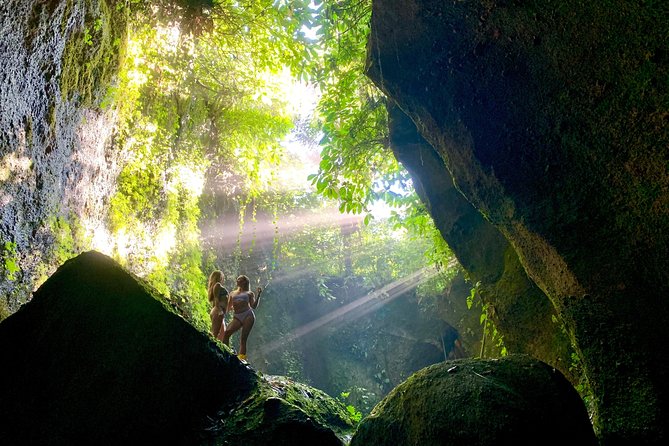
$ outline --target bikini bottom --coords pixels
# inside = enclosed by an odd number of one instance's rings
[[[255,315],[253,311],[250,307],[249,309],[240,313],[236,313],[234,314],[234,318],[238,320],[242,324],[246,319],[248,317],[251,315]]]

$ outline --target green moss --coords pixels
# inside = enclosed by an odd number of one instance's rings
[[[125,33],[127,21],[127,12],[125,8],[117,8],[115,0],[101,0],[97,3],[92,0],[83,0],[86,6],[87,12],[83,29],[74,30],[70,36],[66,45],[63,56],[63,66],[60,82],[61,95],[64,100],[68,101],[78,97],[81,105],[86,106],[93,105],[97,100],[101,90],[111,83],[112,78],[118,71],[120,61],[124,52]],[[73,0],[69,0],[63,20],[67,19]]]
[[[567,381],[550,366],[525,356],[511,356],[496,360],[458,360],[433,365],[414,374],[390,393],[360,425],[351,445],[448,444],[458,445],[525,444],[563,444],[570,441],[580,444],[597,444],[583,404]]]
[[[330,428],[340,439],[344,439],[351,435],[356,424],[351,415],[342,403],[321,391],[306,385],[295,382],[288,378],[277,376],[265,376],[259,387],[235,409],[231,416],[223,421],[223,442],[251,436],[251,444],[258,444],[259,439],[268,438],[282,426],[293,425],[297,424],[318,431],[326,427]]]
[[[0,271],[2,271],[2,276],[4,280],[13,281],[17,279],[17,273],[20,272],[18,252],[17,251],[17,246],[15,242],[7,241],[2,241],[0,244]]]
[[[118,178],[118,190],[111,200],[109,210],[110,227],[112,231],[117,231],[129,225],[133,218],[146,221],[158,218],[164,210],[165,206],[161,198],[162,190],[161,172],[156,164],[144,165],[139,162],[125,166]]]
[[[85,235],[85,231],[78,217],[72,214],[68,216],[58,215],[48,218],[47,225],[54,239],[51,254],[53,259],[59,265],[78,254],[91,244]]]
[[[0,299],[0,322],[5,319],[10,315],[10,312],[4,299]]]

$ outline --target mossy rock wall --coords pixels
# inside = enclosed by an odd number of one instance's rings
[[[0,265],[0,293],[5,307],[12,312],[28,299],[36,284],[42,283],[61,261],[81,251],[86,244],[85,235],[91,235],[104,220],[108,197],[113,194],[122,154],[113,152],[111,146],[116,117],[113,109],[102,109],[99,105],[117,73],[125,44],[127,15],[126,2],[113,0],[3,0],[0,4],[0,111]],[[89,223],[89,227],[79,227],[82,221]]]
[[[551,301],[574,343],[594,394],[595,425],[603,443],[660,444],[666,440],[669,359],[666,350],[669,279],[669,126],[667,122],[669,98],[669,21],[662,2],[500,1],[447,2],[435,0],[374,0],[369,52],[369,76],[411,119],[442,160],[437,175],[453,177],[457,189],[508,241],[529,277]]]
[[[447,445],[451,446],[520,445],[562,445],[566,444],[593,445],[597,442],[584,405],[577,393],[560,373],[550,366],[525,356],[510,356],[497,360],[465,360],[451,361],[431,366],[418,372],[392,391],[362,422],[352,440],[351,446],[419,445],[426,446]]]
[[[339,445],[354,425],[342,405],[318,390],[286,380],[266,380],[239,360],[206,333],[198,331],[152,290],[101,253],[89,252],[68,261],[37,291],[29,303],[0,323],[0,348],[3,358],[0,381],[4,383],[0,408],[0,436],[6,444],[154,444],[220,444],[243,442],[250,445],[279,444],[310,444]]]
[[[560,325],[553,322],[555,311],[549,299],[528,277],[521,265],[515,252],[503,235],[476,210],[455,187],[451,176],[443,174],[444,166],[437,152],[418,132],[413,122],[394,104],[389,107],[391,145],[396,158],[408,169],[414,179],[414,187],[427,207],[442,235],[455,254],[462,266],[468,271],[472,284],[480,282],[480,294],[489,305],[489,314],[495,324],[504,335],[504,343],[509,352],[529,354],[556,367],[576,383],[579,378],[570,371],[570,342]]]

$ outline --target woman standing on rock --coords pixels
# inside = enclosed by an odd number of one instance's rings
[[[222,341],[226,330],[225,317],[227,305],[228,290],[223,286],[224,276],[222,272],[217,269],[210,274],[208,281],[208,300],[211,306],[210,316],[211,322],[211,332],[213,336]]]
[[[232,335],[241,328],[239,359],[246,360],[246,346],[248,337],[255,321],[255,316],[253,309],[257,308],[259,302],[259,298],[262,292],[262,288],[258,287],[256,291],[257,295],[250,291],[250,282],[248,277],[244,275],[240,275],[237,279],[237,288],[229,294],[228,301],[227,310],[234,310],[234,317],[225,331],[223,341],[227,345],[229,345],[229,340]]]

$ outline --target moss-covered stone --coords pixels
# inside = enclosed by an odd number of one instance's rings
[[[227,444],[231,441],[254,445],[269,444],[311,444],[340,445],[341,441],[334,432],[343,437],[353,426],[343,406],[315,389],[278,379],[264,380],[206,333],[198,331],[161,297],[106,256],[90,251],[68,261],[40,287],[30,302],[0,323],[0,348],[5,366],[0,369],[0,382],[4,383],[0,408],[0,437],[8,444],[135,444],[140,442],[174,444]]]
[[[434,365],[420,371],[392,391],[362,422],[352,440],[351,446],[419,445],[424,446],[447,445],[451,446],[518,445],[562,445],[566,444],[595,445],[597,442],[582,401],[566,379],[554,368],[525,356],[510,356],[497,360],[460,360]]]
[[[68,40],[63,53],[63,67],[59,82],[61,94],[65,101],[78,98],[81,106],[89,106],[93,104],[111,83],[113,76],[117,75],[125,44],[127,15],[128,11],[124,4],[116,0],[67,0],[68,7],[83,6],[86,12],[83,23],[79,26],[71,30],[71,36]],[[71,14],[65,13],[63,17],[69,18]]]
[[[349,440],[354,430],[355,423],[351,420],[350,415],[341,403],[318,389],[296,382],[286,377],[274,376],[263,376],[261,384],[251,396],[240,403],[230,415],[223,417],[217,425],[212,426],[211,430],[217,433],[216,444],[230,444],[241,443],[259,446],[269,444],[269,438],[272,445],[330,445],[337,446]]]

